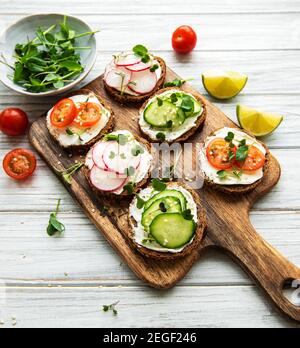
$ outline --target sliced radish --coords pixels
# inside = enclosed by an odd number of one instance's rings
[[[105,171],[99,168],[96,165],[91,169],[90,174],[90,179],[93,186],[102,191],[111,192],[115,191],[121,188],[125,183],[127,179],[128,178],[123,178],[117,177],[115,173],[107,171]]]
[[[130,82],[131,82],[128,86],[130,89],[139,94],[146,94],[152,91],[155,87],[157,83],[157,77],[155,72],[151,72],[150,70],[144,70],[146,71],[137,72],[133,72],[131,78]]]
[[[116,68],[116,64],[115,66],[114,62],[110,62],[106,67],[104,73],[104,79],[106,79],[107,75],[111,70]]]
[[[105,80],[107,84],[108,85],[113,88],[120,89],[123,87],[127,86],[131,79],[131,72],[124,68],[120,67],[119,67],[115,69],[111,69],[107,74]]]
[[[103,155],[103,161],[106,166],[109,170],[113,171],[119,174],[127,174],[127,169],[131,167],[137,169],[140,163],[141,155],[134,156],[132,153],[132,148],[133,148],[132,144],[119,145],[116,141],[107,146]]]
[[[92,149],[92,158],[94,163],[98,168],[103,170],[107,170],[107,167],[103,161],[103,154],[108,144],[105,142],[98,142]]]
[[[133,65],[127,66],[125,68],[130,71],[135,72],[143,71],[149,69],[151,65],[151,64],[150,60],[148,63],[145,63],[141,62]]]
[[[141,62],[141,58],[132,53],[123,53],[125,54],[120,54],[120,55],[116,57],[114,61],[117,66],[129,66],[140,63]]]

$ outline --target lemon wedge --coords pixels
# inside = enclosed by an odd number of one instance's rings
[[[283,120],[283,116],[269,113],[260,111],[246,106],[237,105],[236,110],[238,121],[241,127],[248,131],[252,132],[256,136],[265,136],[270,134],[276,130]]]
[[[207,92],[212,96],[218,99],[229,99],[235,96],[240,93],[240,91],[244,88],[246,84],[248,79],[247,75],[241,74],[237,72],[231,71],[225,71],[217,69],[213,70],[208,70],[202,74],[202,79],[203,85]]]

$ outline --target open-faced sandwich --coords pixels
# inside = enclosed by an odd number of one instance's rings
[[[131,203],[129,209],[129,220],[130,240],[134,247],[145,256],[160,259],[170,260],[187,255],[193,250],[198,247],[202,239],[206,225],[206,217],[197,194],[186,186],[177,182],[167,183],[167,184],[154,179],[149,187],[141,190]]]
[[[133,194],[146,183],[151,171],[153,158],[150,152],[150,146],[146,141],[134,135],[126,130],[119,130],[106,135],[90,149],[86,156],[85,165],[85,172],[89,183],[94,190],[100,194],[127,195]]]
[[[268,163],[269,151],[266,146],[247,133],[236,128],[225,127],[216,131],[206,139],[204,145],[199,154],[201,167],[204,174],[205,183],[218,190],[228,193],[245,193],[251,191],[259,185],[268,169]]]
[[[162,58],[154,56],[148,52],[147,48],[141,45],[136,45],[131,51],[123,52],[113,56],[113,60],[106,67],[103,79],[104,85],[107,91],[113,98],[122,103],[131,102],[137,103],[145,100],[151,96],[154,92],[162,87],[166,76],[166,64]]]
[[[64,148],[71,150],[81,151],[88,150],[90,146],[99,140],[104,134],[112,129],[114,124],[114,118],[112,110],[97,96],[93,93],[88,91],[81,91],[80,93],[61,100],[48,112],[46,117],[48,130],[55,140]]]
[[[205,104],[201,97],[173,87],[169,87],[161,90],[148,100],[145,102],[140,111],[139,125],[142,132],[147,138],[153,141],[160,142],[165,141],[169,143],[183,141],[194,134],[198,127],[199,127],[204,123],[206,116],[206,109]]]

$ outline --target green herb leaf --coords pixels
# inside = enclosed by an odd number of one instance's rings
[[[130,183],[126,184],[123,188],[129,195],[133,194],[134,190],[134,185],[133,183]]]
[[[111,159],[112,159],[116,156],[114,152],[112,151],[111,150],[109,157]]]
[[[239,146],[236,152],[236,159],[238,162],[242,162],[245,161],[248,155],[249,150],[249,146],[247,145],[242,145],[244,146]]]
[[[161,132],[160,132],[156,134],[156,137],[157,139],[162,141],[163,143],[165,140],[165,134]]]
[[[66,169],[67,170],[61,171],[57,171],[62,177],[68,184],[71,184],[72,175],[81,168],[84,164],[85,163],[75,163],[75,164]]]
[[[232,141],[234,138],[234,133],[232,132],[228,132],[227,137],[226,135],[225,140],[228,142],[232,142]]]
[[[184,95],[182,98],[181,109],[185,112],[193,112],[194,110],[194,102],[192,97],[187,95]]]
[[[154,178],[151,182],[152,186],[155,191],[164,191],[166,188],[167,187],[166,184],[158,179]]]
[[[105,312],[112,311],[113,315],[117,315],[118,313],[118,312],[115,307],[116,307],[119,302],[120,301],[117,301],[109,305],[104,305],[102,306],[102,310]]]
[[[228,155],[229,161],[232,161],[235,157],[235,153],[231,150],[229,150]]]
[[[166,128],[172,128],[173,126],[173,121],[172,120],[168,120],[166,124]]]
[[[221,179],[225,179],[227,177],[228,173],[224,170],[219,170],[217,173],[217,174],[220,180]]]
[[[246,145],[246,139],[242,139],[239,143],[239,146],[242,146]]]
[[[125,160],[126,159],[126,155],[123,153],[121,153],[120,156],[121,159]]]
[[[142,209],[146,202],[138,195],[136,195],[137,203],[137,207],[138,209]]]
[[[49,222],[47,228],[47,234],[50,236],[52,236],[56,234],[61,234],[65,231],[65,227],[62,223],[57,220],[57,215],[58,213],[61,200],[62,199],[59,199],[57,204],[55,212],[52,212],[50,215]]]
[[[192,220],[193,219],[193,215],[191,213],[191,209],[186,209],[186,210],[182,212],[182,217],[183,215],[184,219],[188,220]]]
[[[67,135],[71,135],[70,136],[74,135],[74,131],[73,133],[72,129],[68,128],[66,130]]]
[[[151,72],[153,72],[159,68],[159,65],[158,64],[154,64],[150,69]]]
[[[178,99],[176,95],[176,93],[172,93],[170,96],[171,101],[174,105],[178,100]]]
[[[144,150],[141,146],[137,145],[133,148],[132,148],[131,152],[133,156],[138,156],[139,154],[143,154],[144,152]]]
[[[141,61],[144,63],[146,63],[150,61],[150,56],[148,52],[148,49],[144,46],[139,44],[139,45],[134,46],[132,50],[135,54],[141,57]]]
[[[163,213],[167,212],[167,209],[164,203],[165,202],[160,202],[159,207],[162,213],[163,211]]]
[[[174,79],[173,81],[167,82],[164,83],[164,88],[169,87],[180,87],[188,80]]]
[[[125,173],[127,176],[133,176],[135,172],[135,168],[131,166],[128,168],[126,168]]]
[[[234,175],[239,179],[241,179],[241,177],[243,173],[242,171],[233,171],[233,175]]]
[[[119,134],[117,140],[120,146],[121,145],[125,145],[128,141],[128,136],[124,134]]]
[[[163,105],[163,100],[161,98],[157,97],[156,100],[157,98],[157,104],[159,107]]]

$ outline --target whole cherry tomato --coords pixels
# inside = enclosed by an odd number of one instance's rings
[[[172,45],[174,50],[179,53],[188,53],[194,49],[196,45],[197,41],[197,36],[195,32],[190,26],[184,25],[179,27],[174,31],[174,32],[172,36]]]
[[[28,126],[28,119],[27,115],[23,110],[16,108],[9,108],[2,110],[0,113],[0,130],[5,134],[11,136],[16,136],[24,134]]]

